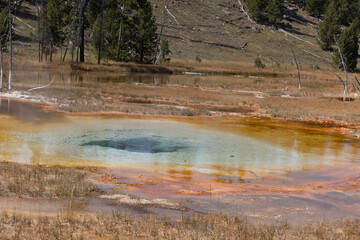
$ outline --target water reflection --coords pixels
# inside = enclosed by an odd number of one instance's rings
[[[14,81],[17,87],[22,87],[29,88],[44,85],[48,83],[54,78],[54,82],[50,88],[66,88],[80,86],[85,86],[97,84],[116,84],[120,83],[137,84],[164,85],[171,83],[170,80],[170,75],[162,74],[152,74],[130,73],[106,73],[108,74],[92,72],[91,73],[62,71],[43,71],[39,72],[29,71],[17,71],[15,77],[16,81]]]
[[[14,117],[19,120],[26,122],[35,123],[39,123],[51,122],[56,120],[65,119],[62,115],[52,112],[44,111],[38,104],[34,103],[22,102],[10,99],[4,98],[0,98],[0,114],[7,115]]]

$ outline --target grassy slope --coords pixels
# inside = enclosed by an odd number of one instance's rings
[[[317,64],[321,65],[328,64],[331,59],[331,55],[321,50],[317,45],[316,41],[317,28],[319,21],[315,18],[309,17],[305,12],[292,6],[288,5],[288,10],[293,8],[296,12],[298,17],[303,23],[292,22],[284,21],[284,23],[292,25],[287,30],[298,37],[314,44],[313,46],[288,36],[271,27],[264,26],[251,23],[245,15],[239,10],[239,6],[236,0],[228,1],[216,0],[188,1],[177,1],[171,7],[171,11],[181,25],[180,27],[172,17],[168,17],[167,22],[172,28],[166,28],[165,34],[174,35],[179,35],[186,39],[190,39],[203,40],[222,43],[237,46],[241,46],[246,42],[250,42],[245,51],[231,49],[186,41],[173,39],[169,39],[171,48],[173,54],[173,58],[188,59],[193,59],[197,56],[206,60],[252,62],[258,56],[262,56],[269,67],[271,58],[282,65],[287,65],[292,63],[292,57],[290,46],[294,44],[294,49],[301,63],[305,65],[313,65]],[[160,7],[154,9],[155,15],[160,16],[163,10],[164,0],[152,0],[153,4]],[[264,29],[259,33],[254,29],[259,26]],[[321,59],[313,56],[305,51],[318,55]],[[224,22],[225,18],[229,22]]]
[[[312,43],[311,45],[286,35],[270,26],[258,25],[251,22],[240,10],[236,0],[229,1],[215,0],[185,0],[183,1],[175,1],[171,6],[170,11],[176,19],[168,15],[166,22],[167,26],[164,30],[164,35],[181,36],[182,40],[168,37],[172,54],[172,65],[193,65],[193,61],[197,55],[205,61],[230,62],[245,62],[252,63],[255,58],[261,55],[268,67],[271,66],[270,59],[281,64],[281,67],[285,69],[287,65],[292,65],[292,57],[290,46],[293,45],[299,60],[305,68],[317,64],[321,66],[329,65],[331,61],[331,54],[323,51],[317,46],[316,39],[318,19],[310,17],[304,12],[291,5],[287,6],[288,10],[293,9],[302,23],[284,21],[289,27],[285,29],[300,38]],[[37,33],[36,8],[31,0],[30,3],[24,3],[17,15],[19,18],[15,19],[16,38],[26,45],[16,42],[15,51],[18,57],[37,60],[37,48],[36,39]],[[236,46],[241,46],[246,42],[250,43],[245,50],[237,50],[200,43],[191,42],[190,39],[214,42]],[[165,0],[151,0],[157,23],[162,23],[163,6],[167,4]],[[90,48],[91,32],[87,32],[87,40],[86,61],[94,62],[95,58]],[[264,29],[259,33],[254,29],[261,28]],[[54,56],[55,61],[59,60],[60,56]],[[190,59],[189,63],[183,59]],[[174,59],[182,59],[181,62]],[[312,54],[319,56],[321,58],[316,57]]]

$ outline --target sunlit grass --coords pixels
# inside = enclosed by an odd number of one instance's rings
[[[263,224],[250,222],[246,218],[232,217],[218,214],[185,216],[175,219],[148,217],[139,217],[118,213],[108,216],[60,217],[26,217],[15,214],[2,213],[0,217],[0,239],[28,239],[30,235],[32,239],[359,239],[360,235],[360,220],[347,220],[336,222],[326,222],[315,224],[305,224],[295,227],[290,227],[286,222],[275,224]]]
[[[39,197],[54,198],[75,197],[79,197],[87,195],[97,190],[96,186],[86,181],[86,173],[79,170],[69,168],[23,165],[15,163],[5,162],[0,162],[0,196],[5,197],[15,196],[16,197]]]

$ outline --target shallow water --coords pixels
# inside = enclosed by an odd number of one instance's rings
[[[80,72],[82,73],[72,72],[62,70],[40,71],[37,72],[32,70],[27,71],[25,70],[20,70],[15,73],[14,79],[15,78],[14,84],[18,87],[31,88],[46,85],[52,80],[55,80],[49,89],[56,88],[65,89],[70,87],[72,88],[92,85],[92,86],[100,84],[120,84],[124,83],[137,85],[138,84],[163,85],[178,83],[170,75],[164,74],[153,74],[131,73],[114,73]],[[188,78],[188,80],[192,82],[194,78]]]
[[[110,186],[120,186],[120,193],[125,194],[171,198],[176,201],[197,201],[190,209],[197,211],[219,211],[242,214],[246,216],[266,216],[273,218],[280,214],[298,220],[301,215],[304,219],[316,215],[319,220],[323,219],[325,208],[327,216],[347,217],[351,216],[360,217],[359,191],[360,187],[360,144],[358,139],[345,136],[330,126],[312,125],[288,121],[278,121],[265,118],[249,118],[236,116],[218,117],[198,117],[194,118],[137,116],[133,115],[80,115],[56,113],[38,104],[27,103],[3,98],[0,102],[0,160],[23,162],[35,164],[90,167],[97,175],[101,181],[115,183]],[[128,84],[167,85],[187,86],[200,85],[207,87],[219,86],[218,78],[212,76],[196,77],[141,74],[117,74],[89,73],[73,74],[61,72],[41,72],[37,74],[31,71],[17,71],[15,85],[21,89],[26,89],[47,84],[55,76],[55,81],[50,87],[43,90],[48,99],[61,99],[64,92],[71,90],[71,94],[65,96],[74,102],[88,99],[88,89],[101,90],[104,85]],[[225,88],[241,84],[236,77],[222,77],[222,83]]]
[[[122,117],[77,117],[61,115],[57,113],[45,112],[37,105],[2,99],[0,132],[2,140],[0,146],[2,159],[39,164],[114,166],[131,166],[137,168],[152,166],[174,164],[199,171],[213,173],[219,172],[219,166],[258,172],[283,172],[359,163],[359,144],[357,140],[348,138],[324,128],[295,123],[279,122],[264,119],[240,118],[216,120],[212,119],[159,119],[154,118],[140,119],[130,119]]]

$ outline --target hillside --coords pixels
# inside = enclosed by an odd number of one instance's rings
[[[211,60],[252,62],[255,57],[261,56],[269,62],[271,58],[281,64],[288,64],[292,62],[291,45],[292,45],[301,62],[307,65],[320,65],[329,64],[331,60],[331,54],[323,51],[317,44],[316,36],[319,20],[309,16],[303,11],[292,5],[287,5],[287,14],[292,20],[284,20],[284,25],[283,29],[295,37],[288,36],[280,29],[274,29],[273,27],[256,24],[250,21],[245,14],[241,11],[237,0],[230,1],[214,0],[210,1],[206,0],[187,0],[185,1],[176,1],[171,5],[170,10],[173,16],[168,16],[166,23],[165,33],[165,37],[169,39],[171,48],[173,54],[173,58],[189,59],[193,59],[198,56],[203,59]],[[163,12],[163,7],[167,2],[163,0],[153,0],[154,11],[159,23]],[[190,40],[214,42],[234,46],[241,48],[246,42],[248,44],[245,50],[235,49],[194,42]],[[174,36],[182,38],[177,40]]]
[[[291,45],[294,49],[302,66],[309,67],[328,65],[331,63],[331,53],[323,51],[317,44],[316,36],[319,20],[309,16],[302,10],[291,4],[287,4],[286,17],[281,28],[276,29],[271,26],[262,25],[251,22],[240,8],[237,0],[228,1],[216,0],[186,0],[182,1],[173,1],[169,8],[171,15],[167,14],[163,33],[163,37],[169,40],[172,53],[171,57],[172,61],[176,59],[190,59],[194,60],[197,56],[203,60],[216,61],[236,61],[253,63],[255,57],[261,57],[269,67],[277,62],[283,67],[292,63]],[[15,21],[15,39],[19,40],[15,47],[15,52],[25,58],[36,59],[37,49],[36,39],[37,33],[37,10],[34,1],[26,1],[18,11]],[[164,8],[167,1],[163,0],[151,0],[159,32],[162,24]],[[95,61],[90,43],[92,34],[89,30],[86,34],[87,40],[86,61]],[[285,35],[284,31],[290,33]]]

